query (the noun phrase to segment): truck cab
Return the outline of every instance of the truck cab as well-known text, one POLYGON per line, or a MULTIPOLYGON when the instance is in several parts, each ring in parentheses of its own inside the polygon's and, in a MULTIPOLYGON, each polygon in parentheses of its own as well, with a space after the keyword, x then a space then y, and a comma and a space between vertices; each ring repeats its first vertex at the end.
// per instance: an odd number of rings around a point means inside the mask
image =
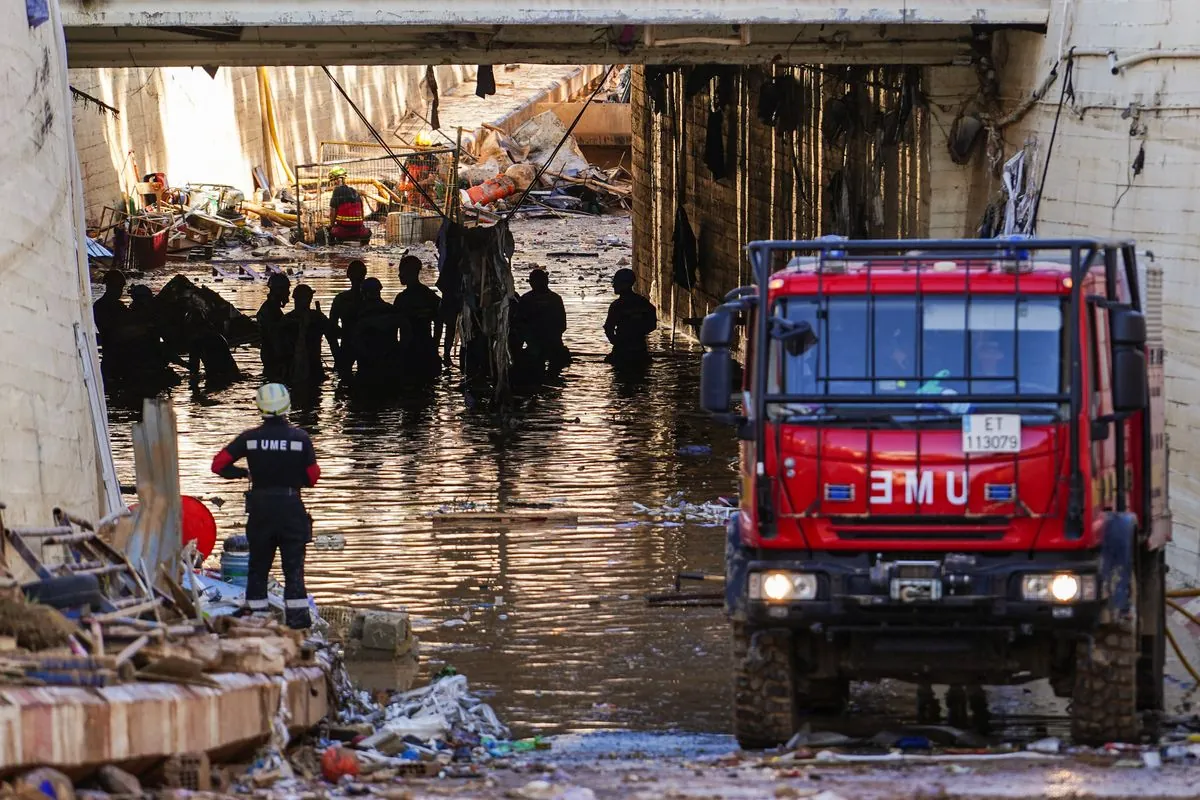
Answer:
POLYGON ((1162 708, 1164 546, 1170 535, 1162 388, 1161 275, 1139 264, 1133 243, 1090 240, 852 241, 829 237, 809 242, 755 242, 748 247, 756 285, 732 291, 702 326, 701 407, 736 427, 741 441, 741 504, 726 533, 726 604, 734 635, 735 729, 743 747, 771 746, 789 739, 806 713, 836 711, 846 702, 849 682, 887 678, 964 688, 983 698, 981 687, 1049 679, 1057 694, 1071 697, 1073 736, 1086 743, 1135 739, 1143 712, 1162 708), (745 358, 742 385, 733 386, 733 352, 745 358))

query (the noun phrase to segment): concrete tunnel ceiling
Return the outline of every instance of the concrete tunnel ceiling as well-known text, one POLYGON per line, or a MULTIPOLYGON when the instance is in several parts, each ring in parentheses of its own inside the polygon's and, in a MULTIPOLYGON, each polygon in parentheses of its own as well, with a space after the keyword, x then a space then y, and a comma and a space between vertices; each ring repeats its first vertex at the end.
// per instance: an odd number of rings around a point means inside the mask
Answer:
POLYGON ((526 0, 521 3, 469 0, 459 4, 418 2, 414 0, 264 0, 228 4, 208 0, 62 0, 69 63, 72 68, 155 66, 273 66, 519 63, 754 63, 943 64, 968 61, 976 36, 1001 26, 1045 31, 1052 0, 852 0, 764 4, 761 0, 680 0, 648 2, 635 10, 616 0, 526 0))

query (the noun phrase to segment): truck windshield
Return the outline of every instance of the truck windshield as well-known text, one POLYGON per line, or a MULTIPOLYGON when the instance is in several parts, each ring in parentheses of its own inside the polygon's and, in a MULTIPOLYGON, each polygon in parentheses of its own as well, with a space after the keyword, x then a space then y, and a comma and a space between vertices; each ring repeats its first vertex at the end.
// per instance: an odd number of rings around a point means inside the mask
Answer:
MULTIPOLYGON (((955 402, 954 395, 996 395, 997 405, 1018 405, 1028 412, 1057 413, 1057 404, 1023 402, 1021 395, 1051 395, 1066 392, 1062 299, 1001 296, 925 295, 920 298, 905 295, 804 297, 782 299, 777 313, 795 323, 808 323, 817 340, 802 353, 773 341, 769 380, 772 394, 805 395, 874 395, 890 411, 915 407, 911 400, 888 404, 888 395, 931 394, 930 404, 917 404, 921 409, 961 415, 993 404, 955 402)), ((818 413, 830 411, 836 403, 787 407, 786 413, 818 413)), ((867 405, 846 403, 845 407, 867 411, 867 405)))

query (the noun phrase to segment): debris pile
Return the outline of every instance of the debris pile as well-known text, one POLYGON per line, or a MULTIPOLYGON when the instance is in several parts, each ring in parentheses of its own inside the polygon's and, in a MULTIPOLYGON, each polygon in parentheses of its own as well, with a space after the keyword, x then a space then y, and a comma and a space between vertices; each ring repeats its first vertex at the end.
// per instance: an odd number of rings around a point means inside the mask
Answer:
POLYGON ((632 195, 631 175, 623 166, 602 170, 588 163, 575 139, 554 112, 546 111, 527 122, 510 136, 497 128, 486 126, 475 163, 459 169, 460 195, 464 224, 489 225, 499 220, 503 213, 515 210, 515 204, 523 198, 522 209, 595 215, 629 209, 632 195))
POLYGON ((105 686, 138 681, 177 681, 200 685, 219 686, 205 675, 234 672, 282 675, 287 668, 315 665, 315 651, 300 632, 287 629, 275 620, 205 615, 201 596, 162 564, 155 581, 147 570, 136 567, 91 524, 59 511, 52 526, 41 528, 2 528, 3 550, 14 555, 0 580, 0 683, 31 686, 105 686))
POLYGON ((263 200, 261 205, 248 202, 241 191, 231 186, 208 184, 188 184, 180 188, 169 187, 164 173, 153 173, 137 184, 134 196, 128 197, 122 206, 105 208, 97 227, 89 231, 89 256, 95 264, 131 271, 160 270, 172 261, 220 261, 219 249, 226 260, 245 259, 260 260, 252 254, 266 247, 282 246, 294 252, 293 238, 274 229, 279 226, 294 227, 296 218, 293 196, 290 207, 282 192, 279 200, 263 200))
POLYGON ((659 527, 679 527, 685 524, 694 524, 703 527, 722 527, 737 510, 736 498, 721 497, 716 502, 692 503, 684 500, 684 494, 680 492, 668 498, 662 506, 652 507, 636 502, 632 504, 634 512, 652 519, 642 522, 626 523, 620 527, 636 527, 642 525, 653 525, 659 527))
POLYGON ((514 741, 491 707, 470 692, 466 678, 448 667, 436 675, 428 686, 406 692, 373 694, 354 688, 341 658, 326 650, 323 654, 339 701, 337 715, 316 737, 289 752, 285 761, 274 761, 266 753, 230 788, 242 794, 269 787, 272 792, 321 791, 317 786, 322 780, 349 794, 388 796, 389 787, 416 777, 481 777, 485 766, 507 766, 515 756, 550 747, 541 737, 514 741))

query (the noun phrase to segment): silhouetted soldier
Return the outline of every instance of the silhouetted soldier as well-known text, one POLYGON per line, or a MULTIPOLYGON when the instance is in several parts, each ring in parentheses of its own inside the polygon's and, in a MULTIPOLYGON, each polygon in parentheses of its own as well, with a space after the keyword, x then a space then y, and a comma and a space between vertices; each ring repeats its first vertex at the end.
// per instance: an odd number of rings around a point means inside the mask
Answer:
POLYGON ((308 386, 322 382, 326 379, 321 354, 321 341, 323 337, 328 341, 331 353, 336 357, 337 343, 329 320, 321 310, 319 302, 314 309, 312 303, 314 292, 310 286, 301 283, 293 292, 294 309, 283 317, 282 334, 290 353, 289 383, 293 388, 308 386))
POLYGON ((248 517, 246 531, 250 546, 245 611, 255 614, 268 614, 268 577, 277 549, 280 554, 285 584, 284 599, 286 622, 293 629, 309 628, 311 624, 304 574, 305 550, 311 538, 312 522, 301 499, 300 489, 315 486, 320 476, 320 470, 310 437, 305 431, 288 423, 287 416, 291 405, 289 392, 284 385, 273 383, 262 386, 257 393, 256 402, 263 419, 261 426, 244 431, 214 457, 211 468, 215 474, 230 480, 251 478, 251 488, 246 497, 248 517), (235 465, 242 457, 247 459, 248 469, 235 465))
POLYGON ((93 305, 93 316, 99 343, 107 352, 110 345, 115 345, 113 334, 114 330, 123 324, 128 316, 128 309, 122 300, 122 296, 126 283, 126 278, 120 270, 113 269, 106 272, 103 277, 105 292, 93 305))
POLYGON ((185 338, 184 344, 188 353, 188 365, 191 387, 198 388, 202 364, 206 382, 206 391, 226 387, 240 376, 240 371, 232 355, 230 346, 223 333, 210 319, 205 304, 193 295, 188 297, 184 320, 183 331, 185 338))
POLYGON ((398 320, 394 307, 381 298, 382 286, 377 278, 367 278, 362 285, 363 301, 353 341, 358 354, 358 368, 356 374, 356 384, 377 387, 392 381, 397 374, 398 362, 398 345, 397 338, 398 320))
POLYGON ((362 286, 367 274, 365 264, 360 260, 352 260, 347 267, 346 275, 350 282, 350 288, 336 295, 331 304, 329 317, 338 345, 335 355, 335 368, 344 379, 352 374, 356 356, 353 339, 363 303, 362 286))
POLYGON ((395 297, 393 304, 400 326, 401 338, 400 349, 404 370, 425 377, 436 375, 440 370, 440 363, 437 352, 437 344, 433 334, 433 325, 439 314, 440 299, 435 291, 420 282, 421 262, 417 257, 409 255, 401 259, 398 269, 400 280, 406 288, 395 297))
POLYGON ((549 374, 557 374, 570 362, 570 353, 563 343, 562 338, 567 326, 565 308, 561 297, 550 289, 548 273, 541 269, 533 269, 528 278, 531 289, 520 297, 518 308, 521 334, 525 347, 525 356, 528 366, 540 373, 548 368, 549 374))
POLYGON ((657 328, 656 309, 650 301, 634 291, 635 276, 632 269, 624 268, 617 271, 612 280, 613 290, 619 296, 610 305, 604 328, 605 333, 613 348, 606 361, 615 364, 632 364, 643 363, 650 360, 646 338, 657 328))
POLYGON ((291 355, 282 336, 281 324, 284 316, 283 309, 288 302, 290 293, 290 281, 287 276, 281 273, 275 273, 268 280, 268 296, 256 313, 256 319, 260 328, 262 339, 260 355, 263 367, 264 382, 273 383, 282 383, 286 381, 291 355))

